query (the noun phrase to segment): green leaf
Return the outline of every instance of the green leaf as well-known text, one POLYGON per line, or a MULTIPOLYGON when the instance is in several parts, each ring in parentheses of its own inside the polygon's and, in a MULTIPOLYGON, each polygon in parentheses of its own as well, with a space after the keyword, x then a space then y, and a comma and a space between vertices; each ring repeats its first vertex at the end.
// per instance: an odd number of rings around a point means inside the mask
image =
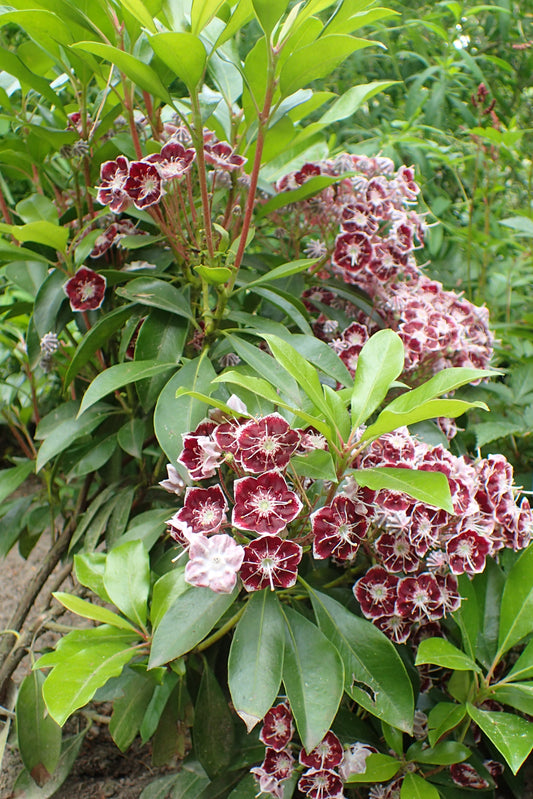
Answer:
POLYGON ((145 27, 151 32, 155 32, 156 28, 152 15, 142 1, 143 0, 120 0, 121 5, 128 11, 145 27))
POLYGON ((273 704, 279 691, 282 675, 285 639, 284 621, 276 594, 267 589, 251 594, 247 603, 245 611, 235 630, 228 660, 228 683, 235 710, 245 723, 249 732, 262 719, 273 704))
POLYGON ((96 376, 85 393, 79 411, 78 417, 85 413, 88 409, 105 396, 135 381, 145 379, 175 368, 175 363, 159 363, 153 360, 137 361, 119 364, 110 367, 96 376))
POLYGON ((425 764, 438 765, 450 765, 464 761, 472 754, 469 748, 463 744, 455 741, 447 741, 433 746, 429 748, 422 743, 417 741, 410 746, 406 753, 406 759, 412 761, 425 764))
MULTIPOLYGON (((58 97, 50 86, 49 82, 29 69, 27 65, 21 60, 17 54, 5 47, 0 50, 0 69, 4 70, 9 74, 17 78, 21 83, 23 87, 31 88, 49 101, 56 108, 61 109, 61 104, 58 100, 58 97)), ((20 203, 17 206, 17 212, 21 215, 18 207, 20 203)), ((25 219, 24 221, 34 221, 25 219)))
POLYGON ((20 288, 28 294, 35 298, 40 288, 48 276, 48 270, 45 263, 38 261, 17 261, 5 265, 4 270, 4 274, 12 283, 20 288))
POLYGON ((105 589, 103 580, 105 568, 106 558, 105 553, 99 552, 82 552, 74 555, 74 565, 76 577, 79 583, 84 586, 89 588, 101 598, 105 602, 110 602, 110 599, 105 589))
MULTIPOLYGON (((280 192, 259 207, 256 218, 260 219, 266 216, 282 207, 299 202, 313 196, 319 194, 322 190, 339 181, 338 176, 319 175, 310 178, 301 186, 296 189, 280 192)), ((308 267, 313 263, 310 259, 306 259, 308 267)))
POLYGON ((14 792, 22 799, 48 799, 54 795, 62 785, 70 773, 81 748, 85 737, 91 725, 86 725, 85 729, 76 735, 63 740, 60 757, 54 773, 41 789, 24 769, 19 775, 15 783, 14 792))
POLYGON ((414 410, 404 413, 397 413, 385 408, 380 414, 374 424, 370 425, 361 437, 361 441, 375 438, 403 426, 408 426, 423 421, 440 417, 455 418, 473 408, 477 408, 488 411, 488 406, 480 401, 469 402, 455 399, 438 399, 427 401, 414 410))
POLYGON ((316 407, 327 414, 330 410, 325 402, 322 387, 316 369, 293 347, 279 337, 264 333, 263 337, 266 341, 275 359, 297 382, 316 407))
POLYGON ((420 776, 413 773, 407 773, 404 778, 402 783, 400 795, 400 799, 440 799, 440 794, 436 787, 420 776))
POLYGON ((287 0, 252 0, 252 4, 255 12, 256 17, 267 37, 270 37, 273 30, 282 17, 287 7, 287 0))
POLYGON ((178 675, 168 669, 165 673, 162 685, 156 685, 151 699, 145 713, 139 730, 142 743, 146 743, 155 733, 168 700, 178 681, 178 675))
POLYGON ((271 282, 275 280, 282 279, 309 269, 313 264, 312 260, 306 258, 286 263, 279 266, 275 267, 268 272, 246 283, 243 283, 235 290, 235 294, 240 291, 249 289, 249 288, 271 282))
POLYGON ((195 753, 206 772, 211 779, 225 772, 230 764, 232 758, 235 736, 232 716, 222 690, 208 665, 205 661, 194 711, 193 745, 195 753))
POLYGON ((116 289, 116 293, 130 301, 157 308, 194 321, 189 304, 184 291, 180 290, 170 283, 161 279, 140 277, 133 280, 126 286, 116 289))
POLYGON ((207 55, 204 45, 199 37, 191 33, 179 32, 181 33, 170 32, 172 33, 159 33, 150 37, 150 44, 157 55, 185 84, 190 92, 194 93, 203 77, 207 62, 207 55))
POLYGON ((315 479, 327 480, 334 482, 337 480, 334 462, 329 452, 317 449, 304 455, 297 455, 292 457, 290 463, 298 475, 315 479))
POLYGON ((37 783, 42 784, 54 771, 58 763, 60 755, 62 734, 61 729, 53 719, 46 714, 46 708, 42 694, 42 688, 45 678, 41 671, 33 671, 24 678, 18 693, 16 707, 16 721, 18 745, 21 758, 25 767, 37 783))
POLYGON ((162 83, 157 73, 152 67, 125 51, 104 43, 84 41, 71 45, 74 49, 90 53, 103 58, 113 64, 139 88, 162 99, 168 103, 172 102, 170 95, 162 83))
POLYGON ((71 359, 64 378, 64 388, 68 387, 74 378, 85 364, 89 361, 96 351, 108 344, 113 334, 124 325, 125 321, 129 318, 132 312, 133 305, 126 305, 113 310, 107 313, 90 328, 78 345, 71 359))
POLYGON ((32 461, 28 461, 11 468, 0 470, 0 504, 21 485, 34 470, 35 466, 32 461))
POLYGON ((379 753, 372 753, 365 759, 365 772, 350 774, 346 783, 367 783, 386 782, 393 778, 401 768, 401 764, 399 760, 393 757, 379 753))
POLYGON ((360 427, 379 406, 383 401, 392 383, 403 370, 404 360, 404 349, 403 344, 399 336, 391 330, 385 329, 377 332, 366 342, 359 355, 355 376, 351 401, 352 424, 354 428, 360 427))
POLYGON ((353 699, 371 713, 391 725, 408 733, 412 731, 414 704, 412 686, 405 667, 394 646, 385 635, 370 622, 355 615, 334 599, 308 586, 307 587, 320 628, 338 650, 344 663, 345 673, 345 691, 353 699))
POLYGON ((415 665, 420 665, 429 663, 458 671, 474 671, 481 674, 481 668, 469 657, 458 649, 447 640, 440 638, 430 638, 422 641, 419 646, 416 658, 415 665))
POLYGON ((529 217, 521 216, 517 216, 499 220, 499 224, 511 228, 521 234, 528 237, 533 237, 533 221, 529 217))
POLYGON ((163 617, 179 596, 189 589, 189 584, 185 582, 184 571, 184 566, 174 568, 160 577, 154 584, 151 606, 150 617, 153 629, 156 629, 163 617))
POLYGON ((106 419, 110 416, 110 407, 102 403, 91 408, 90 413, 86 414, 82 419, 76 416, 77 403, 68 404, 69 416, 48 433, 39 450, 36 465, 37 472, 41 469, 54 457, 67 449, 75 441, 82 437, 91 433, 106 419))
POLYGON ((350 387, 354 384, 349 372, 344 363, 328 344, 315 337, 300 334, 296 334, 291 336, 288 341, 298 352, 318 369, 326 375, 332 378, 343 386, 350 387))
POLYGON ((107 624, 120 629, 136 632, 136 629, 126 620, 107 608, 94 604, 77 596, 62 592, 53 592, 54 598, 70 611, 80 616, 107 624))
POLYGON ((467 598, 467 602, 463 602, 459 611, 463 618, 467 617, 469 613, 468 605, 471 601, 478 609, 479 615, 479 623, 482 634, 476 633, 475 657, 489 670, 497 652, 500 623, 500 616, 501 600, 505 584, 505 576, 501 568, 493 559, 489 558, 486 563, 484 572, 475 576, 472 581, 467 575, 461 575, 459 582, 459 592, 461 596, 467 598), (471 585, 474 589, 475 597, 473 601, 470 592, 471 585))
MULTIPOLYGON (((58 330, 57 319, 61 306, 68 300, 62 286, 66 283, 65 276, 60 270, 54 269, 48 276, 38 291, 34 307, 33 319, 38 336, 41 338, 48 332, 53 332, 58 330)), ((36 253, 32 253, 30 257, 36 257, 36 253)))
POLYGON ((191 31, 194 35, 198 35, 209 23, 216 15, 226 0, 193 0, 191 11, 191 31))
POLYGON ((398 81, 374 81, 369 83, 351 87, 340 97, 331 106, 322 116, 318 123, 322 125, 328 125, 343 119, 349 118, 364 104, 372 97, 393 85, 397 85, 398 81))
POLYGON ((182 367, 169 381, 160 394, 154 413, 154 427, 156 436, 161 447, 171 462, 175 465, 178 457, 182 450, 182 434, 193 431, 205 415, 205 407, 203 403, 193 397, 185 395, 176 399, 176 391, 183 386, 188 389, 209 395, 212 389, 212 382, 216 376, 216 372, 207 358, 200 356, 182 367))
POLYGON ((139 641, 139 634, 130 630, 124 630, 105 624, 95 627, 75 629, 58 640, 53 650, 40 657, 33 668, 39 669, 53 667, 67 663, 70 657, 86 650, 90 650, 95 646, 112 646, 124 649, 136 645, 139 641))
MULTIPOLYGON (((172 313, 154 309, 144 321, 140 330, 135 347, 135 360, 142 360, 152 359, 163 362, 175 363, 176 367, 181 358, 187 339, 189 326, 186 320, 172 313)), ((150 411, 155 404, 162 389, 168 380, 168 376, 162 374, 145 381, 139 381, 136 386, 137 393, 146 412, 150 411)))
POLYGON ((533 682, 528 682, 514 683, 510 682, 501 686, 497 686, 491 695, 491 698, 500 703, 513 707, 521 712, 531 716, 533 713, 533 682))
POLYGON ((29 241, 49 246, 64 254, 69 234, 68 228, 59 226, 50 222, 44 220, 29 223, 22 226, 10 225, 0 226, 4 233, 3 227, 10 228, 9 232, 13 235, 16 240, 24 243, 29 241))
POLYGON ((350 472, 360 486, 378 490, 384 488, 405 493, 424 503, 443 509, 450 513, 454 512, 447 478, 443 473, 420 471, 408 469, 389 467, 377 467, 373 468, 353 470, 350 472))
POLYGON ((147 618, 147 603, 150 586, 150 569, 148 553, 141 541, 130 541, 113 548, 107 555, 104 577, 104 586, 112 602, 135 624, 144 628, 147 618))
POLYGON ((136 418, 130 418, 119 430, 117 436, 118 443, 123 450, 134 458, 140 459, 142 454, 144 440, 146 436, 146 424, 145 420, 136 418))
POLYGON ((521 554, 508 575, 502 597, 500 619, 500 627, 498 645, 498 651, 499 657, 533 630, 533 544, 521 554))
POLYGON ((163 665, 177 658, 193 649, 213 628, 222 615, 230 608, 239 593, 237 587, 229 594, 218 594, 210 589, 190 586, 187 590, 180 595, 161 619, 153 637, 149 668, 163 665))
POLYGON ((429 731, 428 738, 430 743, 433 748, 443 735, 456 727, 464 718, 466 714, 466 706, 447 702, 439 702, 430 712, 428 716, 428 725, 429 731))
POLYGON ((209 285, 219 285, 227 282, 232 277, 232 271, 226 267, 209 267, 205 265, 199 265, 194 267, 194 269, 209 285))
POLYGON ((303 616, 287 606, 284 611, 287 627, 287 633, 283 671, 283 680, 298 732, 306 751, 310 752, 322 739, 331 726, 337 712, 344 688, 344 670, 341 658, 335 647, 317 627, 303 616))
POLYGON ((113 701, 113 711, 109 725, 109 731, 117 747, 123 752, 127 750, 138 733, 146 711, 154 692, 155 687, 146 673, 132 673, 125 682, 122 695, 113 701))
POLYGON ((525 719, 508 713, 483 711, 468 704, 467 709, 470 716, 505 759, 514 774, 516 774, 530 753, 533 748, 533 725, 525 719))
POLYGON ((282 67, 280 75, 280 88, 282 97, 286 97, 315 80, 326 77, 350 55, 357 50, 368 47, 376 43, 342 34, 335 34, 322 37, 291 54, 282 67))
POLYGON ((531 640, 522 652, 512 668, 506 676, 506 679, 512 677, 514 681, 526 679, 533 677, 533 640, 531 640))
POLYGON ((96 645, 69 656, 68 661, 58 663, 47 677, 43 686, 43 695, 50 714, 61 727, 74 711, 86 705, 93 697, 97 690, 110 679, 119 675, 124 667, 137 652, 132 648, 125 649, 121 642, 96 645))

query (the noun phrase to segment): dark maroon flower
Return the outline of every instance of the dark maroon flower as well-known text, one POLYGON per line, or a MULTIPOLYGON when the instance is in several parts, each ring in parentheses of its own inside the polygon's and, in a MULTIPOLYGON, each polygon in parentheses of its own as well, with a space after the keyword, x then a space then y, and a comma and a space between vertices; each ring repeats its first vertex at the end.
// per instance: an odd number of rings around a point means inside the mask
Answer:
POLYGON ((324 507, 313 513, 311 519, 314 538, 313 547, 313 556, 318 559, 324 559, 333 556, 341 560, 349 560, 354 557, 362 540, 365 536, 369 526, 369 522, 361 513, 361 505, 357 506, 352 500, 345 496, 340 495, 334 498, 331 505, 324 507))
POLYGON ((301 792, 306 794, 310 799, 340 799, 343 795, 343 784, 338 774, 334 771, 325 769, 317 770, 312 769, 304 773, 298 782, 298 788, 301 792))
POLYGON ((284 529, 286 525, 297 517, 302 507, 302 503, 296 494, 289 489, 283 477, 277 471, 269 471, 258 477, 243 477, 234 482, 235 503, 233 513, 232 524, 239 529, 255 532, 260 535, 274 535, 284 529))
POLYGON ((103 205, 108 205, 113 212, 118 213, 124 210, 130 203, 130 199, 124 188, 125 183, 128 176, 129 164, 128 159, 123 156, 117 156, 116 160, 104 162, 101 166, 100 175, 100 184, 98 188, 97 201, 103 205))
POLYGON ((161 179, 160 175, 156 166, 145 161, 135 161, 130 164, 127 180, 124 185, 124 190, 133 201, 136 207, 140 209, 144 209, 157 203, 160 199, 162 194, 161 179))
POLYGON ((374 619, 384 616, 393 616, 397 594, 398 576, 388 573, 382 566, 372 566, 364 576, 357 581, 353 588, 354 594, 360 605, 365 616, 374 619))
POLYGON ((411 543, 414 547, 418 556, 423 557, 427 554, 428 550, 438 544, 440 534, 448 521, 448 515, 445 511, 433 508, 422 503, 417 503, 414 507, 410 515, 408 534, 411 543))
POLYGON ((317 176, 321 174, 321 169, 319 164, 313 163, 308 162, 302 166, 302 168, 294 173, 294 178, 295 182, 299 185, 303 185, 308 180, 312 177, 317 176))
POLYGON ((113 244, 118 232, 118 225, 115 223, 107 227, 105 230, 101 232, 95 241, 93 248, 90 254, 90 258, 97 258, 104 254, 113 244))
POLYGON ((490 540, 486 537, 472 530, 467 530, 451 538, 448 542, 446 548, 451 571, 455 574, 460 574, 464 573, 473 574, 480 573, 484 570, 486 558, 490 552, 491 546, 490 540))
POLYGON ((324 769, 332 769, 339 765, 343 758, 344 750, 337 736, 330 730, 326 734, 322 740, 311 752, 307 753, 303 747, 300 753, 299 759, 301 764, 313 769, 319 770, 324 769))
POLYGON ((450 771, 452 779, 457 785, 474 789, 485 789, 490 788, 490 783, 478 774, 474 767, 467 763, 457 763, 450 766, 450 771))
POLYGON ((379 554, 382 564, 387 570, 394 573, 403 572, 409 573, 414 572, 418 569, 419 562, 419 558, 414 548, 406 535, 401 533, 394 533, 384 532, 375 543, 376 550, 379 554))
POLYGON ((435 577, 441 592, 441 599, 443 607, 445 613, 452 613, 459 609, 461 602, 461 598, 456 577, 451 574, 442 575, 437 573, 435 577))
POLYGON ((255 474, 261 474, 269 470, 275 469, 282 470, 288 465, 290 458, 297 448, 300 442, 300 436, 298 432, 292 429, 286 420, 279 414, 274 413, 257 420, 251 420, 241 427, 237 435, 238 455, 239 460, 244 469, 255 474))
POLYGON ((306 428, 297 430, 300 436, 300 442, 296 451, 297 454, 303 454, 317 450, 323 450, 327 449, 327 439, 313 427, 310 426, 306 428))
POLYGON ((352 276, 360 271, 371 262, 374 254, 373 246, 369 237, 365 233, 357 232, 355 233, 345 233, 338 236, 336 242, 333 258, 333 262, 343 273, 345 280, 348 280, 347 275, 352 276))
POLYGON ((413 577, 405 577, 399 581, 397 589, 398 597, 396 605, 396 613, 403 618, 407 618, 412 621, 424 621, 428 620, 435 621, 443 616, 442 594, 435 576, 427 572, 413 577))
POLYGON ((371 179, 366 186, 365 195, 365 200, 372 210, 373 215, 380 218, 386 218, 392 209, 391 188, 386 178, 379 176, 371 179))
POLYGON ((289 778, 294 770, 294 756, 286 749, 281 751, 271 748, 266 748, 265 757, 262 766, 265 772, 271 775, 277 780, 281 781, 289 778))
POLYGON ((220 169, 227 171, 231 171, 239 169, 245 164, 247 159, 235 153, 231 145, 226 142, 218 142, 214 144, 209 143, 204 145, 204 153, 206 162, 220 169))
POLYGON ((183 506, 172 518, 184 523, 192 529, 193 533, 201 533, 205 535, 217 532, 226 519, 225 512, 228 508, 225 496, 220 486, 216 485, 208 488, 187 487, 183 506))
POLYGON ((178 459, 187 469, 190 475, 193 480, 200 480, 214 476, 217 468, 221 465, 223 457, 218 446, 209 435, 200 435, 190 434, 183 437, 183 449, 178 459))
POLYGON ((243 417, 225 421, 218 425, 214 431, 213 436, 222 451, 235 455, 238 449, 237 439, 243 424, 248 420, 243 417))
POLYGON ((396 643, 401 644, 405 643, 409 638, 411 630, 411 623, 396 615, 384 616, 374 620, 374 624, 390 639, 396 643))
POLYGON ((302 557, 302 547, 295 542, 270 535, 266 535, 251 542, 245 548, 244 560, 240 572, 241 579, 246 590, 250 592, 269 588, 273 590, 278 587, 286 589, 291 587, 296 583, 298 566, 302 557))
POLYGON ((67 281, 63 288, 69 299, 72 311, 82 311, 95 310, 101 307, 104 299, 106 286, 106 279, 101 275, 86 267, 81 267, 72 278, 67 281))
POLYGON ((263 725, 258 738, 267 746, 278 752, 284 749, 290 741, 294 733, 293 717, 290 708, 287 703, 280 703, 268 711, 263 720, 263 725))
POLYGON ((160 175, 163 180, 170 180, 174 178, 180 178, 189 171, 196 157, 196 151, 192 148, 186 149, 180 142, 170 142, 162 147, 160 153, 153 154, 146 157, 143 161, 156 165, 160 175))

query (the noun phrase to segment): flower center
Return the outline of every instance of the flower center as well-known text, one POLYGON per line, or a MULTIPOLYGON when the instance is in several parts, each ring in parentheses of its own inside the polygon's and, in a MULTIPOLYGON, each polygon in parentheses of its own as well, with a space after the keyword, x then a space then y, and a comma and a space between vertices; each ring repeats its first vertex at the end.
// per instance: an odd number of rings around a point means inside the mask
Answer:
POLYGON ((90 299, 94 296, 96 292, 96 288, 92 282, 87 282, 80 286, 79 292, 80 300, 84 302, 90 299))

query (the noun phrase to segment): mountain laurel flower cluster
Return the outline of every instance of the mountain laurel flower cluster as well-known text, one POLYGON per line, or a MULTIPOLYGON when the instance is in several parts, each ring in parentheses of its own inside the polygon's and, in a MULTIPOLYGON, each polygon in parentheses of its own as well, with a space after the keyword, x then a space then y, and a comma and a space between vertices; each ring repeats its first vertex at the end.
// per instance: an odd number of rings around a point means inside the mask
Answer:
MULTIPOLYGON (((462 573, 472 576, 484 570, 487 557, 495 557, 504 546, 517 551, 526 547, 533 536, 533 516, 527 498, 517 505, 512 468, 503 456, 497 455, 475 461, 454 455, 440 445, 430 446, 403 428, 376 438, 353 459, 345 479, 340 481, 334 494, 328 481, 307 478, 304 484, 292 466, 291 457, 312 451, 304 445, 311 431, 293 427, 277 412, 266 416, 206 419, 184 437, 180 465, 186 468, 191 479, 208 487, 187 487, 182 506, 169 521, 169 535, 189 553, 184 579, 193 585, 208 587, 217 592, 231 592, 239 579, 246 592, 293 588, 304 551, 318 561, 329 559, 334 566, 364 571, 352 588, 363 614, 396 643, 405 643, 412 633, 458 609, 461 602, 457 579, 462 573), (444 473, 450 487, 453 513, 434 507, 398 491, 361 488, 350 475, 350 469, 368 469, 386 467, 444 473)), ((173 491, 173 481, 163 481, 163 485, 173 491)), ((169 476, 175 467, 168 465, 169 476)))

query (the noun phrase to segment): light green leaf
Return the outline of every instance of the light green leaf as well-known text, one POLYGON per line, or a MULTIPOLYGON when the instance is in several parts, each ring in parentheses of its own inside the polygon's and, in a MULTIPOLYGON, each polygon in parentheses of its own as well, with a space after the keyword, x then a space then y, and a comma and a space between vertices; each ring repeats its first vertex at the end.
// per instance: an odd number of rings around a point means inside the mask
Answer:
POLYGON ((234 293, 239 291, 246 290, 254 286, 264 284, 296 274, 308 269, 313 265, 313 261, 306 258, 286 263, 274 268, 261 276, 246 283, 241 284, 234 293))
POLYGON ((376 467, 374 468, 353 470, 350 472, 360 486, 367 487, 375 490, 386 489, 405 493, 422 502, 445 510, 450 513, 454 512, 447 478, 443 473, 388 467, 376 467))
POLYGON ((267 37, 270 37, 273 30, 282 17, 287 7, 288 0, 252 0, 252 2, 256 17, 267 37))
POLYGON ((318 409, 327 414, 329 413, 329 408, 325 402, 322 387, 316 369, 293 347, 279 337, 264 333, 263 337, 266 341, 275 359, 298 383, 309 398, 318 409))
POLYGON ((82 617, 108 624, 117 628, 136 632, 135 627, 126 620, 107 608, 94 604, 77 596, 62 592, 53 592, 54 598, 70 611, 82 617))
POLYGON ((148 553, 141 541, 129 541, 113 548, 107 555, 104 577, 104 586, 111 600, 130 620, 144 628, 147 618, 147 603, 150 586, 150 569, 148 553))
POLYGON ((282 97, 287 97, 297 90, 317 79, 326 77, 350 55, 357 50, 368 47, 376 43, 348 35, 335 34, 324 36, 294 52, 282 67, 280 75, 280 88, 282 97))
POLYGON ((344 670, 341 658, 335 647, 317 627, 303 616, 287 606, 284 613, 288 628, 283 669, 283 680, 298 732, 305 748, 308 753, 319 743, 330 728, 337 712, 344 688, 344 670))
POLYGON ((0 504, 21 485, 28 476, 34 471, 35 467, 33 461, 28 461, 11 468, 0 470, 0 504))
POLYGON ((21 226, 0 224, 0 231, 10 233, 16 240, 24 243, 28 241, 49 246, 64 254, 68 240, 69 232, 66 227, 61 227, 56 224, 43 220, 29 223, 21 226))
POLYGON ((530 753, 533 748, 533 725, 524 718, 504 712, 492 712, 480 710, 469 704, 467 709, 470 716, 503 756, 514 774, 516 774, 530 753))
POLYGON ((381 405, 392 383, 403 370, 404 360, 404 349, 403 344, 399 336, 391 330, 385 329, 377 332, 366 342, 359 355, 354 381, 351 403, 352 423, 353 427, 357 429, 381 405))
POLYGON ((337 476, 334 463, 331 454, 324 450, 317 449, 304 455, 296 455, 292 457, 290 463, 298 475, 315 479, 326 480, 334 482, 337 481, 337 476))
POLYGON ((204 45, 199 37, 191 33, 181 32, 157 33, 150 37, 149 41, 154 51, 161 59, 185 84, 191 93, 195 91, 203 77, 207 62, 207 55, 204 45))
POLYGON ((168 663, 193 649, 213 628, 219 619, 229 608, 235 600, 238 594, 237 588, 229 594, 218 594, 210 589, 190 586, 187 590, 179 596, 160 621, 153 637, 149 668, 153 668, 168 663))
POLYGON ((143 305, 158 308, 188 319, 194 321, 189 304, 184 291, 177 288, 167 281, 161 279, 140 277, 133 280, 126 286, 116 289, 116 293, 120 296, 143 305))
POLYGON ((199 265, 194 267, 194 270, 210 285, 219 285, 227 282, 232 277, 232 271, 226 267, 209 267, 205 265, 199 265))
POLYGON ((351 87, 340 97, 336 100, 333 104, 322 116, 318 122, 322 125, 328 125, 338 121, 352 116, 358 109, 372 97, 393 85, 397 84, 397 81, 374 81, 369 83, 351 87))
POLYGON ((152 15, 141 0, 120 0, 121 5, 128 11, 145 27, 151 32, 155 32, 156 28, 152 15))
POLYGON ((506 679, 512 677, 514 681, 526 679, 533 677, 533 638, 522 652, 510 671, 506 676, 506 679))
POLYGON ((185 582, 184 571, 184 566, 174 568, 160 577, 154 584, 151 605, 150 616, 153 629, 156 629, 165 614, 177 599, 181 595, 190 588, 189 584, 185 582))
POLYGON ((129 53, 106 43, 85 41, 71 45, 74 49, 90 53, 103 58, 113 64, 139 88, 162 99, 168 103, 173 102, 167 90, 163 85, 156 71, 150 66, 129 53))
POLYGON ((407 773, 403 780, 400 795, 401 799, 440 799, 440 794, 436 787, 419 775, 412 773, 407 773))
POLYGON ((499 224, 511 228, 524 236, 533 237, 533 221, 529 217, 521 216, 516 216, 500 220, 499 219, 499 224))
POLYGON ((159 363, 152 359, 147 361, 137 361, 119 364, 110 367, 96 376, 84 395, 79 411, 78 418, 103 397, 135 381, 145 379, 175 368, 175 363, 159 363))
POLYGON ((37 669, 53 667, 68 663, 69 658, 83 651, 92 649, 93 647, 102 645, 125 649, 139 643, 139 636, 137 632, 112 627, 106 624, 102 624, 96 627, 75 629, 58 640, 53 650, 41 656, 33 668, 37 669))
POLYGON ((44 682, 43 693, 50 715, 62 726, 74 711, 86 705, 93 697, 97 690, 110 679, 119 675, 124 667, 137 652, 132 648, 125 649, 121 642, 96 645, 71 655, 66 662, 62 662, 55 666, 44 682))
POLYGON ((469 657, 458 649, 447 640, 440 638, 430 638, 422 641, 419 646, 415 663, 415 665, 420 665, 428 663, 437 665, 459 671, 474 671, 481 674, 481 668, 469 657))
POLYGON ((440 417, 455 418, 473 408, 477 408, 488 411, 488 407, 484 402, 478 401, 470 402, 453 399, 437 399, 426 401, 415 409, 404 413, 399 413, 392 411, 387 407, 380 414, 375 423, 369 426, 361 437, 361 441, 369 440, 390 432, 402 426, 408 426, 423 421, 440 417))
MULTIPOLYGON (((102 552, 82 552, 74 555, 74 565, 76 577, 80 584, 89 588, 101 598, 104 602, 110 602, 110 599, 105 589, 103 579, 105 569, 106 555, 102 552)), ((130 626, 128 621, 128 627, 130 626)))
MULTIPOLYGON (((311 178, 296 189, 280 192, 270 199, 263 205, 260 206, 256 215, 258 219, 263 217, 282 207, 299 202, 312 196, 319 194, 322 190, 335 183, 339 180, 338 176, 317 175, 311 178)), ((313 262, 308 261, 308 266, 313 262)))
POLYGON ((503 593, 501 604, 499 639, 498 642, 498 655, 500 656, 527 635, 533 630, 533 545, 531 545, 521 555, 512 568, 507 578, 503 593))
POLYGON ((235 710, 245 723, 249 732, 263 718, 274 702, 279 691, 282 675, 285 638, 284 622, 276 593, 266 589, 251 595, 244 613, 235 630, 231 646, 228 663, 228 683, 235 710))
POLYGON ((198 35, 209 23, 216 15, 226 0, 193 0, 191 10, 191 31, 194 35, 198 35))
POLYGON ((339 651, 345 667, 345 690, 348 695, 368 711, 392 726, 407 732, 412 732, 414 705, 412 686, 405 667, 394 646, 385 635, 370 622, 355 615, 329 596, 306 585, 320 628, 339 651))
POLYGON ((372 753, 365 759, 365 772, 350 774, 346 783, 367 783, 386 782, 392 779, 401 768, 401 764, 399 760, 393 757, 379 753, 372 753))
POLYGON ((40 671, 32 671, 24 678, 18 693, 16 707, 16 723, 18 744, 20 755, 25 767, 38 783, 42 783, 46 777, 53 773, 58 763, 61 750, 61 729, 53 719, 46 714, 46 708, 42 694, 42 686, 46 677, 40 671))

